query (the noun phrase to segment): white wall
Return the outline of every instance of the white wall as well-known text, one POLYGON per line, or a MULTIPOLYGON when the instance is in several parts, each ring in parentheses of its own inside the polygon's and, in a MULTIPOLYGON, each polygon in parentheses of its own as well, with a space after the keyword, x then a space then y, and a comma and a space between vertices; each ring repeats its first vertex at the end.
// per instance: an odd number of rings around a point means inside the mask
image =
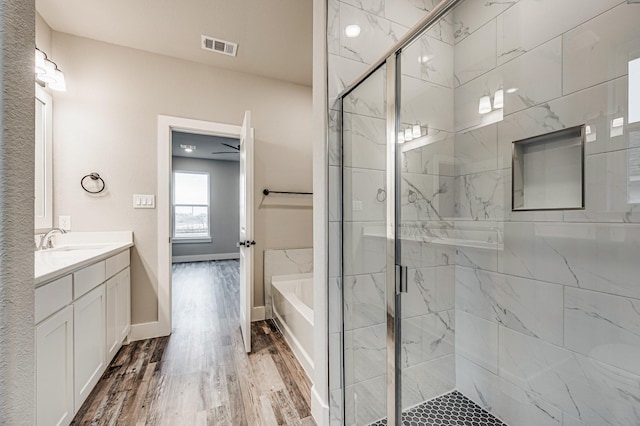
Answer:
POLYGON ((47 54, 50 54, 52 46, 51 42, 52 32, 51 28, 49 26, 39 13, 36 12, 35 28, 36 42, 36 47, 38 48, 47 54))
POLYGON ((290 248, 309 247, 312 242, 312 213, 310 207, 293 207, 286 205, 263 205, 262 188, 311 191, 311 88, 219 69, 195 63, 108 44, 53 31, 52 55, 65 74, 68 92, 54 94, 54 217, 71 214, 73 231, 130 229, 134 231, 135 247, 132 253, 132 320, 134 324, 155 321, 157 317, 157 210, 133 210, 132 193, 155 194, 157 190, 156 173, 157 115, 162 114, 239 125, 245 110, 251 110, 255 132, 255 231, 256 248, 254 306, 263 305, 262 251, 267 248, 290 248), (81 190, 79 178, 92 171, 100 172, 107 184, 106 193, 101 197, 90 196, 81 190))
POLYGON ((177 242, 174 238, 172 246, 172 255, 175 261, 176 256, 185 256, 223 254, 239 254, 239 249, 236 245, 239 239, 239 162, 180 157, 174 156, 172 160, 173 171, 184 171, 205 172, 209 174, 210 203, 209 220, 211 242, 185 243, 177 242))
POLYGON ((34 25, 35 19, 34 2, 2 0, 0 4, 0 424, 35 424, 34 345, 34 265, 33 238, 34 216, 34 112, 34 25))

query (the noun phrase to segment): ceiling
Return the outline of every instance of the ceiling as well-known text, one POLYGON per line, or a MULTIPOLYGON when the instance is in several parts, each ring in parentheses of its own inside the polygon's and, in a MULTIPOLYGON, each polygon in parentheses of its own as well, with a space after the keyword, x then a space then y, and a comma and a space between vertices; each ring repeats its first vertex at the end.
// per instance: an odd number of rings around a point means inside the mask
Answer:
POLYGON ((312 70, 312 0, 101 0, 36 0, 36 9, 53 30, 119 45, 238 71, 310 86, 312 70), (201 34, 227 41, 238 43, 238 55, 233 57, 201 49, 201 34))
POLYGON ((218 136, 187 133, 172 131, 172 155, 180 157, 230 161, 239 161, 239 151, 223 144, 227 144, 232 146, 239 147, 239 139, 218 136), (179 146, 184 145, 196 146, 196 149, 189 153, 179 146))

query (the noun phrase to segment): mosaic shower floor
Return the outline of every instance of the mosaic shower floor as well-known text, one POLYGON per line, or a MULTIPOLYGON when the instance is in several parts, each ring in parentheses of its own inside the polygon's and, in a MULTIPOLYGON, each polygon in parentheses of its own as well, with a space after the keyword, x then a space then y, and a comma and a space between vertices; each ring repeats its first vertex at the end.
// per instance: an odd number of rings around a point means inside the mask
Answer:
MULTIPOLYGON (((410 426, 508 426, 483 409, 458 391, 453 391, 429 401, 428 401, 410 409, 402 414, 403 425, 410 426)), ((370 426, 381 426, 387 424, 386 418, 371 424, 370 426)))

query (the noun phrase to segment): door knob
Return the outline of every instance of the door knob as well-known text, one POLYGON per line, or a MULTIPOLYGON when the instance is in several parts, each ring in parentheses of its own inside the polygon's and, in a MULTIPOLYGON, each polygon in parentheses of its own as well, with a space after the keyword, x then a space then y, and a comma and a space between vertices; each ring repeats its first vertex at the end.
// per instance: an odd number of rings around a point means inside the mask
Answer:
POLYGON ((243 246, 244 247, 246 246, 246 242, 242 241, 241 241, 239 242, 238 242, 236 246, 239 247, 243 246))

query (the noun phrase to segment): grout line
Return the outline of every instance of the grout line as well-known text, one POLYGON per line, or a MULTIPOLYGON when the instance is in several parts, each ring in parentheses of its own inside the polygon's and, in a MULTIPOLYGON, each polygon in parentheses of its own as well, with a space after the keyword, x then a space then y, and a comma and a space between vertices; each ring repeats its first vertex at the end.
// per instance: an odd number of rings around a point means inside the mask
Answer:
POLYGON ((628 77, 628 74, 623 74, 591 85, 574 91, 566 94, 563 93, 559 96, 543 101, 541 101, 537 104, 533 106, 529 107, 504 115, 503 122, 507 117, 511 117, 517 114, 525 112, 541 106, 542 105, 557 102, 564 99, 598 87, 610 84, 628 77))

